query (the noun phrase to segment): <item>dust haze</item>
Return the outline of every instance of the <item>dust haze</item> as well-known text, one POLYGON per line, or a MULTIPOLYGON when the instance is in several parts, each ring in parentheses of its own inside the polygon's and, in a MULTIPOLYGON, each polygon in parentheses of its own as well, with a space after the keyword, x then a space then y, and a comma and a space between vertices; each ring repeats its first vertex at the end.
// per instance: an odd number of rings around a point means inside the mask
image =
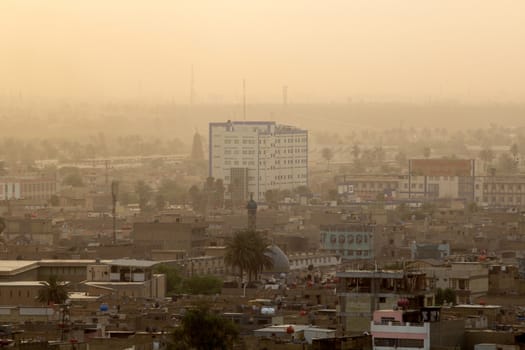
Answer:
POLYGON ((400 1, 279 1, 247 2, 240 0, 205 1, 127 1, 123 0, 78 2, 33 0, 19 1, 7 0, 0 3, 0 41, 2 45, 2 63, 0 67, 0 95, 74 99, 84 101, 133 100, 189 104, 192 79, 195 103, 234 104, 242 101, 242 79, 246 80, 250 103, 281 103, 283 86, 287 86, 289 103, 345 103, 349 100, 419 102, 431 100, 450 100, 481 103, 522 102, 525 95, 524 78, 525 74, 523 38, 524 34, 525 4, 518 1, 485 2, 448 0, 432 2, 400 1))
POLYGON ((0 37, 3 51, 0 67, 0 111, 3 137, 30 139, 58 138, 84 141, 100 133, 116 136, 139 135, 172 143, 175 138, 187 152, 193 131, 206 132, 208 122, 247 118, 251 120, 269 119, 309 128, 314 134, 347 134, 364 129, 379 130, 397 128, 447 128, 452 130, 487 127, 504 122, 511 127, 522 127, 525 67, 522 61, 525 49, 519 44, 524 34, 525 4, 514 1, 480 3, 476 1, 405 2, 333 1, 326 2, 300 1, 250 3, 234 0, 194 2, 190 1, 160 1, 152 5, 145 1, 116 1, 111 2, 25 1, 3 1, 0 5, 0 37), (247 103, 247 114, 243 115, 243 97, 247 103))

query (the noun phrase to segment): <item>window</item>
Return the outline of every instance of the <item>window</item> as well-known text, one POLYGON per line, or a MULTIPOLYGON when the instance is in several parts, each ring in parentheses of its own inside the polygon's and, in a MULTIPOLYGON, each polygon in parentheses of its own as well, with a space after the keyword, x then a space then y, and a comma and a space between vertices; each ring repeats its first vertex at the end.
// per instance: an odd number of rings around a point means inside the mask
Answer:
POLYGON ((423 348, 424 346, 424 340, 422 339, 399 339, 398 342, 398 347, 411 348, 423 348))
POLYGON ((397 347, 397 340, 393 338, 375 338, 374 340, 374 344, 375 346, 388 347, 397 347))

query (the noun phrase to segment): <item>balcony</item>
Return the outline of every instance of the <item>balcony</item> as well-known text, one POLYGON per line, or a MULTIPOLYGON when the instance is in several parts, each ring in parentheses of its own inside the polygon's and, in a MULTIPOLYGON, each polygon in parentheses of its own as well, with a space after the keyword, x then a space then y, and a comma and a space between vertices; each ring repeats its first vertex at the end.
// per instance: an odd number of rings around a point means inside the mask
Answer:
POLYGON ((402 333, 408 337, 411 335, 425 336, 429 334, 430 327, 430 323, 422 323, 400 322, 389 322, 387 323, 375 322, 371 321, 371 331, 372 335, 376 336, 380 336, 380 333, 402 333))

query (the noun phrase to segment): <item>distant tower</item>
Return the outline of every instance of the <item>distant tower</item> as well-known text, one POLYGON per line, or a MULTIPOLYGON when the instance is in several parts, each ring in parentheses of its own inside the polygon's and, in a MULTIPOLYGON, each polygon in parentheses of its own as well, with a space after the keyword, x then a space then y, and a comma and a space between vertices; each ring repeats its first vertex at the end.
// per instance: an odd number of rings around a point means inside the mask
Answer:
POLYGON ((248 202, 246 207, 248 216, 248 229, 254 231, 256 230, 256 224, 257 208, 257 204, 253 199, 253 194, 254 193, 250 194, 250 199, 248 202))
POLYGON ((196 131, 194 135, 193 140, 191 155, 191 160, 196 161, 204 160, 204 154, 202 142, 202 138, 198 132, 196 131))
POLYGON ((195 100, 194 77, 194 68, 192 64, 191 68, 190 79, 190 106, 192 106, 194 104, 195 100))

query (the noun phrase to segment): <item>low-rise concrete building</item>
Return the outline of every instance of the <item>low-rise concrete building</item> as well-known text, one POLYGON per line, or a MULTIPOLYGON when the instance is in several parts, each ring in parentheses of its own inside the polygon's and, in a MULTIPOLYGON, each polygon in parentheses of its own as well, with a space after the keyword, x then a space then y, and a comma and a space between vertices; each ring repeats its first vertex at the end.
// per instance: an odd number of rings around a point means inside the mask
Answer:
POLYGON ((421 272, 366 270, 352 270, 354 271, 337 272, 336 276, 339 280, 337 284, 337 290, 340 324, 342 332, 362 332, 370 330, 370 322, 374 311, 392 307, 398 304, 401 300, 406 303, 409 308, 417 308, 434 305, 434 294, 427 286, 425 274, 421 272))

